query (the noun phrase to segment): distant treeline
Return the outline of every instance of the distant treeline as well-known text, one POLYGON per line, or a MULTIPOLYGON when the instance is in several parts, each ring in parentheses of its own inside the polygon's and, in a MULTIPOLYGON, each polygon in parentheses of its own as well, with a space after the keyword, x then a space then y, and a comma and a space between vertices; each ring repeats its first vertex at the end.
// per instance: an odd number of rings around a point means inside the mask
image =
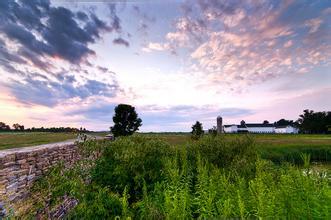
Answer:
POLYGON ((86 129, 81 127, 80 129, 76 128, 68 127, 57 127, 43 128, 45 127, 36 128, 34 127, 25 129, 24 125, 21 125, 17 123, 13 124, 12 127, 11 127, 3 122, 0 122, 0 133, 1 131, 12 132, 22 131, 27 132, 90 132, 86 129))

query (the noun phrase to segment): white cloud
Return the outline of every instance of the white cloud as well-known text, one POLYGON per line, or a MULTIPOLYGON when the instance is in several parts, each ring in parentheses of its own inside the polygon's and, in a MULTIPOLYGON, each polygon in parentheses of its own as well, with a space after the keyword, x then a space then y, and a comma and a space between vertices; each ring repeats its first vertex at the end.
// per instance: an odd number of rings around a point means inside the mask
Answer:
POLYGON ((164 51, 169 50, 169 45, 167 44, 155 43, 152 42, 148 43, 148 45, 142 48, 142 51, 146 52, 159 51, 164 51))

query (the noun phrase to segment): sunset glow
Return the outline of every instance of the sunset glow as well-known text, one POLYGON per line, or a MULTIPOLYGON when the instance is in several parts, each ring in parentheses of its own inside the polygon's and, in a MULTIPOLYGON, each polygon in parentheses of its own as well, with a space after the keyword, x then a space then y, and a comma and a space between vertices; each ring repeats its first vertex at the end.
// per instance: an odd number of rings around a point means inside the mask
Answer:
POLYGON ((189 131, 196 120, 202 121, 205 130, 216 124, 216 116, 221 115, 226 124, 238 123, 243 119, 247 122, 262 122, 266 120, 273 122, 282 118, 296 120, 305 108, 324 112, 331 109, 331 0, 312 1, 296 0, 272 1, 218 1, 210 0, 188 1, 160 1, 97 2, 73 1, 69 3, 62 1, 41 1, 37 3, 16 1, 0 1, 0 120, 8 124, 21 123, 27 127, 60 126, 84 127, 90 130, 110 130, 115 105, 125 103, 135 106, 143 124, 140 131, 189 131))

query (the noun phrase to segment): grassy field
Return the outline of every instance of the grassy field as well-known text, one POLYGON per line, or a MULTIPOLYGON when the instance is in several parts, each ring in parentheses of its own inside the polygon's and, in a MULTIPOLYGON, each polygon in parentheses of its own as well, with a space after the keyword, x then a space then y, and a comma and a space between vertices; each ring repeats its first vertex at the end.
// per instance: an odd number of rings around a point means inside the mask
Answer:
MULTIPOLYGON (((224 139, 230 142, 235 140, 246 135, 254 140, 262 158, 269 159, 275 162, 287 161, 290 162, 296 162, 301 161, 300 154, 303 153, 307 153, 311 155, 312 161, 331 162, 331 135, 317 135, 295 134, 297 135, 289 134, 223 134, 224 139)), ((190 135, 181 133, 177 134, 167 133, 162 133, 160 134, 155 133, 151 134, 139 134, 160 139, 174 145, 184 145, 191 141, 190 135)))
MULTIPOLYGON (((65 132, 61 133, 57 132, 56 133, 50 132, 5 132, 1 133, 0 131, 0 150, 22 147, 32 146, 51 143, 60 142, 69 140, 76 139, 78 134, 77 133, 65 132)), ((108 134, 107 132, 90 132, 92 133, 88 133, 88 135, 93 136, 104 136, 108 134)))
POLYGON ((80 202, 69 212, 68 219, 298 219, 331 219, 331 205, 330 172, 328 168, 324 166, 317 170, 311 168, 308 154, 302 155, 303 166, 299 166, 288 163, 276 164, 269 160, 261 159, 257 150, 255 141, 243 135, 238 138, 232 136, 204 137, 197 141, 189 141, 187 135, 177 134, 159 134, 158 138, 140 134, 127 137, 118 138, 115 142, 105 141, 88 141, 81 145, 82 154, 88 156, 66 170, 63 165, 56 166, 44 177, 34 184, 28 201, 18 205, 20 211, 17 218, 30 219, 36 218, 36 213, 42 213, 38 217, 46 219, 51 211, 55 210, 61 204, 64 195, 76 199, 80 202), (90 155, 99 155, 96 159, 90 155), (166 143, 167 140, 177 145, 166 143), (188 141, 184 146, 181 141, 188 141))
POLYGON ((68 140, 76 138, 77 134, 71 133, 61 133, 39 132, 33 132, 29 133, 25 132, 17 132, 13 133, 0 133, 0 150, 18 147, 32 146, 37 145, 50 143, 55 142, 59 142, 68 140))
MULTIPOLYGON (((239 137, 247 136, 253 138, 258 146, 270 147, 272 148, 276 146, 279 147, 313 147, 326 146, 331 148, 331 135, 317 135, 295 134, 297 135, 289 134, 223 134, 224 138, 230 141, 235 139, 239 137)), ((139 134, 144 135, 161 139, 166 141, 171 144, 178 145, 184 144, 190 141, 191 139, 189 134, 181 133, 180 134, 164 133, 156 134, 158 133, 149 134, 151 133, 145 134, 139 134)))
MULTIPOLYGON (((311 155, 312 161, 331 162, 331 135, 310 135, 300 134, 296 135, 284 134, 224 134, 222 137, 229 142, 234 141, 238 138, 246 136, 250 137, 254 140, 262 158, 269 159, 275 162, 287 161, 292 162, 296 162, 301 161, 300 154, 303 153, 307 153, 311 155)), ((36 145, 62 141, 76 138, 77 134, 71 133, 44 133, 40 132, 36 133, 23 133, 0 133, 0 150, 3 149, 36 145)), ((152 137, 152 138, 164 140, 172 145, 183 146, 192 141, 189 133, 140 133, 137 135, 152 137)), ((95 135, 103 136, 107 133, 92 133, 95 135)))

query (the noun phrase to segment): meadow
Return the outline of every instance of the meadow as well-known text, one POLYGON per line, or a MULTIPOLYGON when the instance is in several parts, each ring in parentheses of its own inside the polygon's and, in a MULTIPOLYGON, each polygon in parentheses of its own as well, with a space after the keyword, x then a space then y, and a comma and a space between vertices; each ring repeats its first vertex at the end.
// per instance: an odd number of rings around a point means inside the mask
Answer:
POLYGON ((178 144, 178 140, 189 138, 182 134, 176 137, 163 135, 158 139, 154 134, 144 135, 139 134, 130 137, 118 138, 115 142, 103 141, 86 141, 80 147, 84 159, 78 162, 73 168, 65 169, 61 164, 55 167, 43 178, 39 179, 33 187, 31 196, 24 204, 20 204, 18 215, 26 217, 45 217, 59 206, 64 197, 77 199, 79 203, 67 216, 71 219, 210 219, 238 218, 315 219, 331 219, 331 193, 330 170, 322 171, 317 171, 312 168, 310 154, 298 152, 299 160, 298 164, 285 161, 276 162, 262 158, 258 142, 249 135, 206 136, 197 141, 186 140, 182 144, 178 144), (101 155, 98 159, 92 155, 101 155), (173 140, 175 144, 168 143, 173 140))
POLYGON ((0 150, 12 148, 21 147, 31 146, 44 144, 64 141, 76 138, 77 134, 73 133, 61 133, 41 132, 1 132, 0 135, 0 150))
MULTIPOLYGON (((310 154, 312 163, 313 162, 331 163, 331 135, 326 135, 316 134, 312 135, 304 134, 222 134, 220 137, 226 141, 230 142, 239 138, 246 137, 253 139, 257 150, 263 159, 268 159, 278 163, 285 161, 295 163, 301 163, 300 153, 310 154)), ((76 139, 78 133, 63 133, 41 132, 10 132, 5 133, 0 133, 0 150, 4 149, 29 146, 37 145, 76 139)), ((190 133, 138 133, 136 135, 153 139, 158 139, 166 142, 171 145, 180 146, 185 146, 191 142, 190 133)), ((108 132, 95 132, 89 134, 93 136, 105 136, 108 132)))
MULTIPOLYGON (((305 153, 310 154, 312 162, 331 162, 331 135, 323 134, 249 134, 222 134, 221 136, 226 141, 230 142, 239 138, 246 137, 253 139, 256 147, 262 158, 271 160, 279 163, 283 161, 297 163, 301 162, 300 153, 305 153)), ((148 137, 163 140, 173 145, 179 146, 187 144, 191 141, 190 134, 186 133, 149 133, 145 134, 139 134, 148 137)))
MULTIPOLYGON (((15 148, 25 147, 53 143, 67 141, 73 141, 77 139, 78 133, 76 132, 0 132, 0 150, 15 148)), ((104 132, 89 132, 85 134, 87 134, 92 137, 97 136, 103 137, 108 133, 104 132)))

